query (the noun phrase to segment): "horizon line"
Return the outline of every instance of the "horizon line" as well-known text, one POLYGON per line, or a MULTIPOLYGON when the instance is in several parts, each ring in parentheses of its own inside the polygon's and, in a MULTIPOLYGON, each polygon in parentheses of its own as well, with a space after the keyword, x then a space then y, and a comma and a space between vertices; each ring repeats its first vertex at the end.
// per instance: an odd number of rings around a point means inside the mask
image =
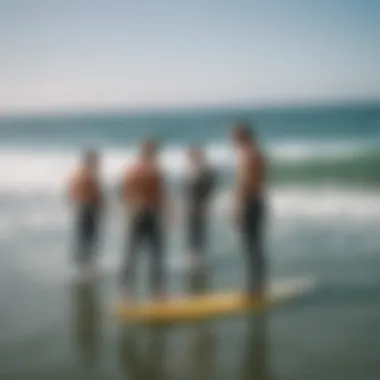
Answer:
POLYGON ((192 111, 208 111, 225 109, 232 111, 244 111, 251 110, 262 111, 275 109, 280 110, 310 108, 329 108, 353 106, 375 106, 380 105, 380 97, 378 98, 358 99, 312 100, 280 102, 264 102, 260 103, 256 102, 222 102, 195 104, 190 103, 182 105, 139 105, 135 106, 119 104, 111 106, 105 106, 101 107, 96 105, 79 107, 72 106, 59 108, 50 108, 45 110, 37 109, 24 109, 0 112, 0 119, 15 118, 32 118, 83 116, 105 116, 111 114, 130 115, 153 114, 169 114, 182 113, 192 111))

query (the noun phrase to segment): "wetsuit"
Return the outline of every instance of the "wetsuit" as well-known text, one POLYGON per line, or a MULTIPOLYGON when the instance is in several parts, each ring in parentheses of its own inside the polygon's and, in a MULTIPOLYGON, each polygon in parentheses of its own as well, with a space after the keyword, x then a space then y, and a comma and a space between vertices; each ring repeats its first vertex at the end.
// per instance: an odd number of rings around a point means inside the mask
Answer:
POLYGON ((96 203, 92 204, 84 204, 79 206, 77 210, 77 224, 76 228, 77 234, 77 244, 76 259, 78 263, 87 263, 93 260, 97 241, 99 225, 99 205, 96 203))
POLYGON ((164 291, 164 277, 163 248, 164 238, 162 228, 162 222, 160 218, 160 214, 157 210, 151 209, 142 210, 131 216, 130 222, 128 228, 127 238, 126 259, 122 273, 122 284, 129 293, 132 289, 132 284, 134 284, 137 258, 138 253, 142 244, 146 242, 151 255, 151 288, 153 293, 164 291))
POLYGON ((207 208, 209 204, 211 196, 215 186, 215 173, 211 170, 206 168, 193 173, 188 179, 185 186, 185 196, 187 203, 187 243, 191 253, 203 255, 205 251, 207 238, 206 236, 207 228, 207 208))
POLYGON ((248 275, 249 281, 248 288, 248 292, 260 292, 264 290, 266 277, 265 276, 266 272, 264 255, 262 243, 263 233, 264 211, 264 204, 263 199, 259 196, 253 196, 245 200, 240 221, 240 230, 242 235, 243 247, 245 253, 246 263, 246 267, 249 272, 248 275))

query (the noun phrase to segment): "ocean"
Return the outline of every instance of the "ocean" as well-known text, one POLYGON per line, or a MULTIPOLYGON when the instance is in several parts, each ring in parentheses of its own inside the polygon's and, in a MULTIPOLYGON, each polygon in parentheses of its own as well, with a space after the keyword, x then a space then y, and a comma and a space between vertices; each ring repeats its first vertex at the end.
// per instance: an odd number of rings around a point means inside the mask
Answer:
MULTIPOLYGON (((0 327, 0 378, 5 379, 208 379, 272 379, 379 380, 380 373, 380 104, 254 109, 208 109, 147 112, 117 112, 86 114, 34 116, 9 116, 0 118, 0 327), (213 203, 209 257, 209 286, 212 291, 238 289, 244 284, 244 266, 238 239, 227 218, 234 168, 234 155, 228 139, 229 126, 237 119, 251 122, 268 162, 266 247, 271 280, 299 277, 316 278, 319 286, 304 299, 255 316, 233 318, 207 323, 173 327, 164 329, 123 326, 109 314, 118 296, 117 276, 123 256, 123 216, 117 201, 116 187, 123 171, 136 153, 137 144, 144 135, 156 136, 162 147, 162 162, 173 199, 180 199, 180 185, 186 171, 185 147, 196 143, 204 148, 219 177, 219 188, 213 203), (67 178, 77 163, 84 148, 96 148, 102 153, 102 175, 107 195, 107 213, 104 221, 100 256, 101 278, 95 283, 86 286, 75 284, 72 265, 72 214, 66 194, 67 178)), ((171 229, 167 255, 170 290, 171 294, 182 294, 187 288, 186 266, 187 258, 183 243, 182 227, 179 220, 171 229)), ((138 283, 141 296, 147 296, 147 258, 142 254, 138 283)))

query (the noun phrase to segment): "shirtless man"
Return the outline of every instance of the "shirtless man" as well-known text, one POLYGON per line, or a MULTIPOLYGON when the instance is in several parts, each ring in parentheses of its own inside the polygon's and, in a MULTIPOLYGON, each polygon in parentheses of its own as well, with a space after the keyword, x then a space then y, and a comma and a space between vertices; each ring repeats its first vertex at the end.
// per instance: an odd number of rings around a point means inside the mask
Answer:
POLYGON ((95 245, 97 243, 99 222, 103 199, 100 183, 98 169, 98 156, 96 152, 92 151, 88 151, 84 153, 83 160, 81 167, 76 171, 71 179, 69 186, 69 195, 70 199, 76 208, 76 232, 77 246, 75 258, 79 266, 83 269, 93 266, 95 245))
POLYGON ((248 291, 250 295, 263 295, 266 277, 266 269, 262 241, 264 210, 263 189, 263 185, 265 177, 265 164, 261 153, 252 135, 248 125, 244 124, 238 124, 233 127, 231 135, 233 142, 236 148, 238 161, 238 167, 235 191, 235 213, 234 218, 241 236, 247 263, 248 274, 249 278, 248 283, 248 291))
POLYGON ((141 243, 146 242, 149 246, 151 257, 151 287, 154 297, 163 297, 164 293, 164 270, 163 253, 164 235, 162 230, 164 213, 166 212, 166 199, 164 180, 163 176, 159 169, 157 162, 157 158, 158 148, 156 142, 152 140, 144 140, 140 147, 140 154, 137 162, 128 169, 123 179, 121 191, 122 199, 128 210, 129 214, 129 221, 128 242, 125 262, 122 274, 122 285, 127 297, 131 296, 132 286, 134 280, 137 255, 140 247, 141 243))

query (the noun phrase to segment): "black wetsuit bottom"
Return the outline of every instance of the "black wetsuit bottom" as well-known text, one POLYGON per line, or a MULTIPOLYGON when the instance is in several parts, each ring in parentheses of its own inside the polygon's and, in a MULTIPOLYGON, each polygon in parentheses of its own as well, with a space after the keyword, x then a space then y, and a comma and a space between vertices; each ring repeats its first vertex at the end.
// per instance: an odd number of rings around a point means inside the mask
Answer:
POLYGON ((264 213, 264 205, 262 199, 254 197, 246 201, 243 209, 240 229, 242 237, 243 247, 245 256, 248 279, 248 287, 247 292, 252 293, 263 292, 266 284, 266 266, 263 248, 263 235, 264 213))
POLYGON ((92 261, 94 257, 95 253, 97 240, 98 236, 99 218, 99 211, 97 205, 87 205, 79 208, 77 212, 77 220, 76 231, 77 239, 76 256, 75 258, 77 263, 86 263, 92 261))
POLYGON ((192 255, 204 255, 205 253, 207 241, 207 233, 206 229, 207 223, 206 219, 207 217, 206 213, 199 211, 193 210, 188 213, 188 229, 187 233, 188 243, 188 247, 192 255))
POLYGON ((123 267, 121 279, 122 285, 128 292, 131 292, 135 279, 137 257, 141 247, 142 243, 145 243, 150 251, 151 267, 150 281, 151 289, 154 294, 161 293, 164 291, 164 273, 163 250, 163 236, 161 220, 157 212, 148 210, 138 213, 131 218, 128 231, 125 262, 123 267))

